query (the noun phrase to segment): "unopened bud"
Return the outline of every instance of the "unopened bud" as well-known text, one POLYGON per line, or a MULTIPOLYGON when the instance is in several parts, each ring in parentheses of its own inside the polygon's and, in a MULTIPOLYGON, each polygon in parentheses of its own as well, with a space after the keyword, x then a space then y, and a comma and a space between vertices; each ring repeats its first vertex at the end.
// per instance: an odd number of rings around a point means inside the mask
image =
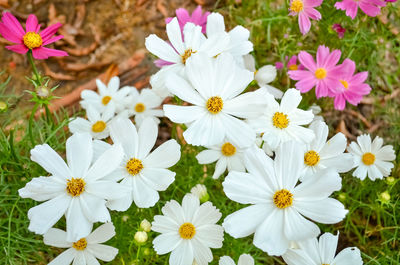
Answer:
POLYGON ((7 103, 3 101, 0 101, 0 111, 6 111, 8 107, 7 103))
POLYGON ((379 195, 381 202, 386 203, 388 203, 389 202, 391 197, 388 191, 385 191, 379 195))
POLYGON ((387 176, 386 181, 389 185, 393 185, 395 182, 395 178, 393 177, 388 177, 387 176))
POLYGON ((137 243, 141 244, 146 242, 148 238, 148 236, 146 232, 142 231, 139 231, 135 233, 134 238, 137 243))
POLYGON ((203 203, 209 200, 209 194, 207 193, 207 189, 205 185, 199 184, 198 184, 191 189, 191 193, 199 198, 201 203, 203 203))
POLYGON ((50 93, 47 87, 43 86, 41 86, 37 88, 37 94, 39 97, 44 98, 48 97, 50 93))
POLYGON ((146 232, 150 232, 151 230, 151 223, 146 219, 145 219, 141 221, 140 226, 141 229, 146 232))

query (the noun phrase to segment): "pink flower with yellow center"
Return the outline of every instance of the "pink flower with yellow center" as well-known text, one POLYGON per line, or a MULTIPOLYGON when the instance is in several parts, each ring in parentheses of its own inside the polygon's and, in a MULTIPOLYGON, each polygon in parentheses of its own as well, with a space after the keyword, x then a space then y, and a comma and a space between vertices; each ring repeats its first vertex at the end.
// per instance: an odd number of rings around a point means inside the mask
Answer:
POLYGON ((330 52, 329 48, 322 45, 317 49, 316 63, 313 57, 308 53, 304 51, 301 51, 298 56, 300 62, 305 68, 305 70, 294 70, 288 71, 289 76, 291 79, 299 81, 295 85, 300 92, 305 93, 312 89, 315 85, 316 94, 317 98, 335 95, 334 94, 337 89, 344 89, 343 84, 339 81, 338 76, 342 76, 344 70, 342 65, 337 65, 341 56, 341 50, 334 50, 330 52))
POLYGON ((317 7, 322 4, 323 0, 291 0, 290 3, 289 11, 290 11, 289 15, 293 16, 298 15, 298 19, 300 31, 304 36, 310 30, 311 24, 310 18, 314 20, 320 20, 321 18, 321 14, 313 7, 317 7))
POLYGON ((386 5, 385 1, 379 0, 344 0, 340 2, 336 2, 335 7, 339 10, 344 10, 346 11, 346 15, 353 19, 357 16, 358 7, 366 14, 369 16, 374 17, 380 14, 380 8, 386 6, 386 5))
POLYGON ((25 54, 31 49, 34 59, 46 59, 52 56, 68 56, 68 54, 64 51, 44 47, 44 46, 55 42, 63 38, 63 35, 52 37, 62 25, 61 23, 57 23, 48 27, 39 33, 40 27, 36 15, 30 14, 26 22, 26 30, 24 30, 18 20, 9 12, 5 12, 1 18, 0 27, 0 34, 7 40, 16 44, 17 45, 6 46, 6 48, 17 53, 25 54))
MULTIPOLYGON (((290 70, 303 70, 304 68, 304 66, 299 63, 298 65, 297 61, 298 57, 297 55, 294 55, 288 60, 287 65, 287 69, 290 70)), ((277 69, 282 69, 284 65, 282 62, 277 62, 275 65, 277 69)), ((287 55, 285 58, 285 61, 287 61, 288 57, 287 55)))
POLYGON ((349 59, 345 59, 342 65, 345 70, 339 80, 342 84, 344 88, 338 88, 333 96, 335 97, 334 104, 335 109, 342 110, 346 107, 346 101, 353 105, 357 105, 361 100, 364 95, 368 95, 372 89, 368 84, 364 83, 368 76, 368 72, 362 72, 354 74, 356 66, 354 61, 349 59))

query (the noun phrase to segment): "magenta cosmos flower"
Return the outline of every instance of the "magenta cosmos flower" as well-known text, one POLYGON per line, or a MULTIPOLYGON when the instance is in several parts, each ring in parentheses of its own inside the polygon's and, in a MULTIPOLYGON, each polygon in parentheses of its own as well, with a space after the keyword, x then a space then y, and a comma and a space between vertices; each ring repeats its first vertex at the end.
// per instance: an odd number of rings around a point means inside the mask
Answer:
POLYGON ((358 7, 366 14, 369 16, 374 17, 380 14, 380 9, 386 5, 385 1, 379 0, 344 0, 340 2, 338 2, 337 1, 335 5, 336 9, 344 10, 346 11, 346 15, 353 19, 357 16, 358 7))
POLYGON ((0 34, 6 39, 11 42, 16 43, 16 45, 6 46, 7 49, 21 54, 26 54, 30 50, 32 50, 32 54, 35 59, 46 59, 52 56, 68 56, 68 54, 64 51, 47 48, 44 46, 52 43, 64 37, 61 35, 53 37, 53 36, 62 25, 60 22, 48 27, 39 33, 40 27, 36 15, 30 14, 26 22, 26 32, 17 19, 9 12, 5 12, 0 23, 0 34))
MULTIPOLYGON (((304 68, 304 66, 300 64, 297 63, 298 56, 294 55, 288 60, 287 65, 287 69, 290 70, 303 70, 304 68)), ((275 65, 277 69, 282 69, 284 65, 282 62, 276 62, 275 65)), ((285 62, 288 58, 286 55, 285 60, 285 62)))
POLYGON ((346 101, 353 105, 358 105, 364 95, 368 95, 372 89, 368 84, 364 83, 368 76, 368 72, 362 72, 354 74, 356 66, 354 61, 349 59, 345 59, 342 65, 345 70, 339 80, 344 88, 340 88, 336 89, 334 96, 335 97, 334 104, 335 109, 342 110, 346 107, 346 101))
POLYGON ((343 65, 337 65, 341 55, 341 50, 334 50, 330 52, 328 47, 322 45, 318 47, 316 59, 318 60, 315 62, 312 56, 308 53, 304 51, 301 51, 298 56, 300 62, 305 68, 305 70, 294 70, 288 71, 289 76, 291 79, 299 81, 295 85, 298 90, 303 93, 307 92, 315 86, 316 94, 317 98, 324 97, 329 95, 332 96, 337 89, 344 89, 344 87, 337 77, 342 75, 343 69, 343 65))
POLYGON ((320 20, 321 18, 321 14, 313 7, 317 7, 322 4, 323 0, 291 0, 290 2, 289 15, 293 16, 298 15, 298 20, 299 24, 300 32, 304 35, 310 30, 311 24, 310 18, 316 20, 320 20))

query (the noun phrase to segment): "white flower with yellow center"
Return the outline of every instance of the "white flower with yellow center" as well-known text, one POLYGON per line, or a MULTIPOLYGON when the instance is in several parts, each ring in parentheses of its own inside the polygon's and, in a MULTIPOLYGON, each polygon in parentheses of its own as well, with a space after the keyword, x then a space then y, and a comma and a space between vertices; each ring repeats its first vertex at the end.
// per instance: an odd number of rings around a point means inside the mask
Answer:
MULTIPOLYGON (((244 61, 243 56, 249 54, 253 49, 253 43, 249 39, 250 35, 250 31, 242 26, 236 26, 230 31, 228 33, 230 40, 229 45, 225 46, 222 52, 229 53, 233 56, 238 64, 243 67, 244 65, 244 61)), ((206 32, 208 38, 211 38, 215 36, 219 36, 221 34, 226 33, 225 27, 224 18, 221 14, 217 13, 212 13, 207 17, 207 21, 206 32)))
POLYGON ((304 160, 301 181, 302 181, 307 177, 312 175, 318 171, 323 169, 330 168, 335 170, 339 173, 347 172, 353 168, 354 162, 352 155, 348 153, 344 153, 347 146, 347 140, 344 134, 338 133, 327 141, 329 130, 328 126, 323 121, 314 121, 309 127, 309 129, 313 130, 316 136, 310 144, 306 144, 304 152, 304 160))
POLYGON ((314 116, 311 111, 305 111, 297 108, 302 99, 299 91, 295 89, 290 89, 285 92, 279 105, 272 95, 266 95, 267 101, 267 108, 265 108, 263 113, 260 117, 253 119, 249 119, 248 123, 255 129, 257 133, 263 133, 262 139, 274 150, 282 143, 293 140, 298 142, 309 143, 313 140, 315 136, 313 131, 302 126, 308 124, 312 121, 314 116))
MULTIPOLYGON (((173 139, 169 140, 161 145, 152 152, 150 152, 156 143, 158 132, 157 124, 150 118, 145 119, 138 130, 130 120, 125 118, 119 118, 114 121, 110 127, 110 136, 114 143, 122 146, 124 152, 124 156, 118 168, 109 174, 106 178, 117 181, 122 180, 120 184, 129 189, 129 193, 119 199, 110 201, 106 204, 111 210, 125 211, 130 207, 133 201, 139 208, 146 208, 154 206, 159 199, 158 191, 165 191, 175 179, 175 172, 166 169, 176 164, 179 161, 181 153, 179 144, 173 139)), ((101 153, 110 148, 110 144, 96 142, 96 148, 97 152, 101 153)))
POLYGON ((127 102, 127 97, 130 91, 131 87, 127 86, 120 88, 120 82, 119 77, 115 76, 116 77, 111 78, 107 86, 102 82, 98 78, 96 81, 98 93, 91 90, 82 90, 81 95, 82 100, 80 102, 82 108, 86 109, 90 106, 95 107, 97 111, 101 113, 105 111, 106 106, 113 102, 115 106, 115 111, 118 113, 124 110, 127 102))
POLYGON ((97 259, 107 262, 112 261, 118 253, 118 249, 102 244, 103 243, 111 239, 115 234, 115 226, 110 222, 100 226, 87 236, 73 242, 67 240, 67 233, 61 229, 51 228, 44 236, 44 244, 60 248, 68 248, 47 265, 68 265, 72 263, 75 265, 92 265, 99 264, 97 259))
MULTIPOLYGON (((247 254, 243 254, 241 255, 240 256, 237 265, 254 265, 254 260, 251 255, 247 254)), ((235 263, 233 259, 228 256, 222 256, 219 261, 219 265, 235 265, 235 263)))
POLYGON ((363 263, 359 249, 355 247, 349 247, 344 249, 335 256, 337 248, 338 240, 339 235, 334 235, 330 233, 325 233, 319 237, 319 241, 317 238, 310 239, 305 241, 297 242, 298 248, 291 248, 282 256, 285 262, 289 265, 358 265, 362 265, 363 263))
POLYGON ((228 141, 223 141, 222 143, 212 146, 207 147, 207 149, 200 152, 196 157, 200 164, 209 164, 217 161, 215 168, 214 173, 212 177, 215 179, 219 178, 228 168, 229 173, 234 170, 236 171, 245 172, 245 168, 243 162, 243 153, 244 149, 238 147, 228 141))
POLYGON ((95 139, 103 139, 108 137, 110 132, 109 131, 109 125, 112 121, 114 117, 115 111, 115 107, 114 103, 110 103, 105 109, 103 113, 100 113, 97 109, 90 105, 86 111, 87 116, 87 120, 83 118, 79 117, 72 120, 68 125, 70 132, 75 133, 88 133, 95 139))
POLYGON ((40 177, 34 178, 18 191, 21 198, 30 198, 43 203, 31 208, 28 212, 28 218, 30 219, 29 230, 38 234, 45 234, 65 213, 67 229, 67 240, 73 242, 87 236, 92 231, 92 222, 110 222, 111 218, 106 206, 106 201, 126 196, 128 190, 122 185, 104 178, 108 174, 117 168, 123 157, 123 151, 121 145, 116 145, 105 152, 92 164, 93 147, 90 135, 77 133, 66 140, 66 153, 67 163, 47 144, 35 146, 31 151, 31 159, 40 165, 52 175, 48 177, 40 177))
POLYGON ((210 248, 221 248, 224 234, 222 226, 216 224, 222 215, 218 209, 210 202, 206 202, 200 205, 199 199, 195 196, 191 194, 186 194, 183 199, 182 206, 174 200, 168 201, 162 209, 163 215, 156 215, 152 224, 152 231, 162 233, 153 240, 153 247, 158 255, 162 255, 171 252, 169 260, 169 265, 182 265, 193 264, 194 260, 199 265, 206 265, 214 259, 210 248))
POLYGON ((200 53, 193 56, 192 60, 187 63, 186 70, 188 81, 180 76, 172 74, 167 80, 167 86, 170 91, 181 99, 194 105, 186 106, 164 105, 165 116, 176 123, 185 123, 189 124, 188 128, 183 134, 184 138, 189 144, 196 145, 210 146, 221 143, 225 138, 234 145, 240 148, 247 147, 253 144, 256 136, 254 130, 241 118, 255 118, 261 114, 266 105, 265 97, 258 91, 239 94, 245 90, 247 86, 253 79, 253 74, 249 71, 241 68, 237 66, 232 56, 228 54, 221 54, 215 59, 208 58, 200 53))
POLYGON ((362 135, 357 137, 357 143, 353 142, 349 145, 348 150, 353 156, 355 161, 356 170, 353 172, 353 176, 363 180, 368 176, 371 180, 380 179, 384 177, 389 176, 392 168, 394 167, 393 163, 389 162, 396 159, 395 153, 393 149, 393 146, 389 145, 383 146, 383 139, 378 136, 377 135, 371 144, 371 138, 369 134, 367 135, 362 135))
POLYGON ((128 104, 126 105, 127 109, 120 115, 125 115, 125 111, 128 117, 134 116, 134 118, 136 125, 140 126, 146 118, 150 118, 154 120, 157 124, 161 121, 157 117, 163 117, 163 111, 160 107, 163 99, 154 93, 152 89, 145 88, 140 91, 140 94, 135 87, 132 87, 130 92, 128 104))
POLYGON ((320 234, 320 229, 312 221, 327 224, 333 224, 341 221, 348 212, 340 202, 328 197, 335 191, 341 190, 341 179, 335 170, 324 170, 308 178, 302 183, 297 185, 299 179, 303 161, 302 154, 302 146, 298 143, 291 141, 283 143, 277 150, 274 161, 258 148, 251 149, 246 151, 244 160, 246 168, 249 173, 237 172, 230 172, 223 183, 224 191, 228 198, 239 203, 251 205, 229 215, 225 219, 223 225, 226 232, 235 238, 241 238, 254 234, 253 244, 270 255, 283 255, 289 247, 291 241, 307 240, 320 234))

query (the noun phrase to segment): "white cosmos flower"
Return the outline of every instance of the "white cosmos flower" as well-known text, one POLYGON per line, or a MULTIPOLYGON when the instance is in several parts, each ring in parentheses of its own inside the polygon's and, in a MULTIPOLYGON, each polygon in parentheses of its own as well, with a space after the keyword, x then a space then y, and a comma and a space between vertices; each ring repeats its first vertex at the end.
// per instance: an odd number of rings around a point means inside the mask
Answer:
POLYGON ((121 115, 121 116, 126 114, 129 117, 134 116, 134 118, 136 125, 140 126, 146 118, 150 118, 154 120, 157 124, 161 121, 157 118, 163 116, 163 110, 159 108, 163 100, 161 97, 154 93, 152 89, 144 88, 139 93, 135 87, 132 87, 129 97, 129 100, 126 106, 127 108, 121 115))
MULTIPOLYGON (((251 255, 247 254, 243 254, 241 255, 240 256, 237 265, 254 265, 254 260, 251 255)), ((235 265, 235 263, 233 259, 227 256, 222 256, 219 261, 219 265, 235 265)))
POLYGON ((348 153, 344 153, 347 146, 347 140, 344 134, 339 132, 327 141, 329 129, 325 122, 321 121, 315 121, 308 127, 315 132, 315 137, 313 141, 305 146, 304 155, 303 154, 304 159, 301 181, 302 181, 307 177, 322 169, 331 168, 335 170, 339 173, 347 172, 353 168, 354 162, 352 155, 348 153))
POLYGON ((32 208, 27 212, 30 223, 28 229, 38 234, 45 234, 65 213, 67 228, 67 240, 73 242, 87 236, 92 229, 92 222, 107 222, 111 221, 109 212, 106 207, 106 200, 114 199, 126 196, 128 190, 114 181, 106 180, 105 176, 116 169, 123 157, 123 151, 121 145, 116 145, 106 151, 92 164, 93 147, 90 135, 77 133, 66 140, 66 153, 67 163, 47 144, 35 146, 31 151, 31 159, 43 167, 51 176, 34 178, 23 188, 19 189, 19 195, 23 198, 30 198, 43 203, 32 208))
POLYGON ((96 79, 97 89, 98 87, 98 93, 91 90, 82 90, 81 95, 82 100, 80 102, 82 108, 87 109, 89 105, 95 107, 99 113, 104 112, 106 107, 109 103, 113 102, 115 106, 115 111, 118 113, 124 110, 127 101, 127 97, 129 93, 131 88, 127 86, 120 88, 120 78, 116 76, 111 78, 107 86, 102 82, 98 79, 96 79))
POLYGON ((118 252, 116 248, 102 244, 112 238, 115 234, 115 229, 113 224, 110 222, 100 226, 87 236, 73 242, 67 240, 67 233, 61 229, 51 228, 44 236, 44 244, 60 248, 69 248, 54 259, 47 265, 70 265, 73 261, 73 265, 95 265, 100 263, 96 259, 108 262, 114 259, 118 252))
POLYGON ((282 143, 292 140, 304 143, 310 143, 315 137, 314 132, 310 129, 301 126, 308 124, 312 121, 314 116, 311 111, 305 111, 297 108, 302 98, 299 91, 295 89, 288 89, 282 98, 281 103, 276 102, 272 95, 266 95, 267 101, 267 108, 264 109, 264 113, 258 118, 248 120, 249 124, 255 129, 257 133, 263 133, 262 139, 274 150, 282 143))
MULTIPOLYGON (((121 197, 116 200, 111 200, 106 204, 110 209, 124 211, 128 209, 134 201, 137 206, 141 208, 146 208, 154 206, 159 199, 158 191, 165 191, 175 179, 175 172, 166 169, 176 164, 179 161, 181 153, 179 144, 173 139, 164 143, 152 152, 150 152, 154 146, 158 135, 158 128, 156 123, 150 118, 145 119, 137 131, 134 124, 128 119, 123 118, 119 118, 114 121, 110 127, 111 137, 114 143, 122 146, 124 155, 122 160, 117 169, 112 172, 106 178, 116 181, 123 180, 119 183, 131 191, 123 197, 121 197)), ((96 146, 97 152, 101 153, 110 148, 110 144, 96 142, 96 146)))
MULTIPOLYGON (((222 52, 226 52, 231 54, 239 64, 242 67, 244 67, 244 61, 243 56, 250 53, 253 49, 253 42, 249 41, 250 33, 247 29, 241 26, 237 26, 228 32, 230 40, 229 45, 225 46, 222 52)), ((207 21, 206 32, 208 38, 211 38, 215 36, 218 36, 223 33, 226 33, 225 28, 224 18, 221 14, 217 13, 212 13, 207 17, 207 21)))
POLYGON ((362 135, 357 137, 357 143, 353 142, 349 145, 348 150, 353 156, 355 161, 356 170, 353 172, 353 176, 363 180, 368 176, 371 180, 380 179, 390 175, 391 169, 395 166, 390 162, 396 159, 395 153, 393 149, 393 146, 389 145, 383 146, 383 139, 378 136, 377 135, 371 144, 371 138, 369 134, 367 135, 362 135))
POLYGON ((198 265, 205 265, 212 261, 213 257, 210 248, 221 248, 223 239, 223 228, 216 224, 222 215, 218 209, 210 202, 206 202, 200 205, 199 199, 195 196, 191 194, 187 194, 183 197, 182 206, 174 200, 168 201, 162 209, 163 215, 156 215, 152 224, 152 230, 163 234, 156 237, 153 241, 153 246, 158 255, 162 255, 171 252, 169 260, 169 265, 185 265, 192 264, 194 260, 198 265))
POLYGON ((207 149, 200 152, 196 157, 200 164, 209 164, 217 161, 214 172, 213 177, 215 179, 219 178, 225 171, 227 168, 229 172, 234 170, 236 171, 245 172, 245 168, 243 162, 243 153, 245 149, 237 147, 228 141, 223 141, 222 143, 215 145, 207 147, 207 149))
POLYGON ((350 247, 345 249, 340 252, 335 256, 336 251, 338 242, 339 235, 334 235, 330 233, 325 233, 319 237, 319 241, 315 238, 304 241, 298 242, 297 243, 299 247, 298 249, 290 249, 282 256, 285 262, 289 265, 319 265, 323 264, 336 265, 362 265, 363 263, 361 256, 360 250, 355 247, 350 247))
POLYGON ((265 98, 259 90, 238 95, 245 90, 247 86, 253 79, 253 74, 249 71, 241 68, 236 65, 232 56, 228 54, 221 54, 215 59, 210 59, 198 52, 187 64, 186 69, 188 81, 177 75, 172 74, 167 80, 166 85, 171 92, 183 100, 193 104, 193 106, 186 106, 164 105, 165 116, 175 123, 189 123, 188 129, 183 134, 184 138, 189 144, 196 145, 211 146, 222 142, 225 138, 230 142, 240 148, 249 146, 255 143, 255 133, 253 129, 240 118, 244 118, 257 117, 262 112, 266 105, 265 98))
POLYGON ((78 117, 72 120, 68 125, 70 132, 75 133, 88 133, 95 139, 103 139, 109 137, 109 125, 113 120, 115 112, 115 106, 113 102, 110 102, 106 107, 103 113, 100 113, 97 109, 90 105, 87 107, 86 112, 88 120, 78 117))
POLYGON ((302 183, 297 185, 303 161, 302 154, 302 146, 298 143, 292 141, 283 143, 277 150, 274 161, 258 148, 246 151, 244 162, 249 173, 237 172, 230 172, 223 183, 224 191, 228 198, 239 203, 252 205, 231 214, 225 218, 223 225, 226 232, 235 238, 241 238, 254 234, 253 244, 270 255, 283 255, 289 247, 290 241, 297 241, 309 239, 318 236, 321 230, 312 221, 327 224, 333 224, 341 221, 348 212, 340 202, 328 197, 335 191, 341 190, 341 179, 335 170, 324 170, 308 178, 302 183))

